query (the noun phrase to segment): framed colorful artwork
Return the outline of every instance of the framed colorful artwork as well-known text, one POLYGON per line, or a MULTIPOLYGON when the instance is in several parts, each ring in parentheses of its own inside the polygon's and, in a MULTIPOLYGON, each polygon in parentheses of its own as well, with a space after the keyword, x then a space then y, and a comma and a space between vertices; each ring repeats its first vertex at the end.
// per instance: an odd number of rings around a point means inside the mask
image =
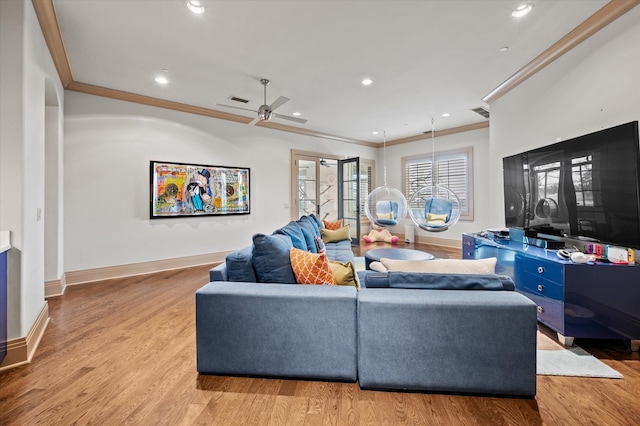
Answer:
POLYGON ((250 214, 250 168, 216 166, 197 164, 187 164, 168 162, 150 161, 150 218, 168 218, 189 216, 250 214))

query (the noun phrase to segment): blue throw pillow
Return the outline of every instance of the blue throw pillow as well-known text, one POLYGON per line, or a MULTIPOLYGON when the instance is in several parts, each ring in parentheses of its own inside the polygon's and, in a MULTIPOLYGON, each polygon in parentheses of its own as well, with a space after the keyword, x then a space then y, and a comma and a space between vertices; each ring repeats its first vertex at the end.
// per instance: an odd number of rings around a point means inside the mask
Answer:
POLYGON ((302 250, 307 251, 307 243, 305 237, 299 224, 295 221, 291 221, 286 225, 278 230, 274 231, 274 234, 280 234, 289 236, 294 247, 302 250))
POLYGON ((313 253, 318 253, 315 241, 315 229, 309 220, 303 220, 301 219, 297 221, 303 233, 306 244, 306 251, 313 253))
POLYGON ((253 235, 253 243, 252 262, 258 282, 269 283, 297 284, 291 264, 289 254, 290 250, 293 246, 290 236, 279 234, 270 235, 260 234, 253 235))
POLYGON ((229 281, 240 282, 257 282, 256 276, 252 264, 252 246, 247 246, 247 247, 234 251, 226 256, 227 277, 229 281))

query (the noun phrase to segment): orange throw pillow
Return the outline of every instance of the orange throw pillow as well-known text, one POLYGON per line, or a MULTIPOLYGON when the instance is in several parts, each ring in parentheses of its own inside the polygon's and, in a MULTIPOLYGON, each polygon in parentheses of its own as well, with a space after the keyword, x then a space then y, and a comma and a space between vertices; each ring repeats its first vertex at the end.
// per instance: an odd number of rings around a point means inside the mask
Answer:
POLYGON ((342 227, 342 223, 343 223, 342 219, 339 219, 335 221, 328 221, 324 220, 322 221, 325 227, 329 230, 336 230, 342 227))
POLYGON ((291 264, 296 280, 298 284, 309 284, 332 285, 337 285, 328 259, 325 253, 317 254, 303 251, 292 247, 290 250, 290 256, 291 264))

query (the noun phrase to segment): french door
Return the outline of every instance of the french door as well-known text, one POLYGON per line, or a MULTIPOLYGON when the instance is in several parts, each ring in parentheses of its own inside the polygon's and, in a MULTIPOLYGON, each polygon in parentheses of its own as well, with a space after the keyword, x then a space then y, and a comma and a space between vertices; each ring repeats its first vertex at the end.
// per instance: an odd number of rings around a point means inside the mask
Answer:
POLYGON ((350 224, 350 236, 353 244, 359 244, 360 236, 360 199, 359 158, 340 160, 334 157, 312 153, 292 151, 292 221, 303 215, 314 214, 322 220, 334 221, 341 218, 344 225, 350 224))

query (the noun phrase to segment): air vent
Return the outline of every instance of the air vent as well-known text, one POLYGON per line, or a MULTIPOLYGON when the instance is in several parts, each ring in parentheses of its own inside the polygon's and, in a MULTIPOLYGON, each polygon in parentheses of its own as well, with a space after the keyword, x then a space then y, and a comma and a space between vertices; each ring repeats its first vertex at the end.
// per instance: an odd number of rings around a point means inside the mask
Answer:
POLYGON ((489 111, 482 107, 480 107, 472 109, 472 111, 482 116, 487 119, 489 119, 490 115, 489 111))
POLYGON ((250 101, 248 100, 233 96, 231 96, 227 99, 234 101, 246 104, 247 103, 250 101))

